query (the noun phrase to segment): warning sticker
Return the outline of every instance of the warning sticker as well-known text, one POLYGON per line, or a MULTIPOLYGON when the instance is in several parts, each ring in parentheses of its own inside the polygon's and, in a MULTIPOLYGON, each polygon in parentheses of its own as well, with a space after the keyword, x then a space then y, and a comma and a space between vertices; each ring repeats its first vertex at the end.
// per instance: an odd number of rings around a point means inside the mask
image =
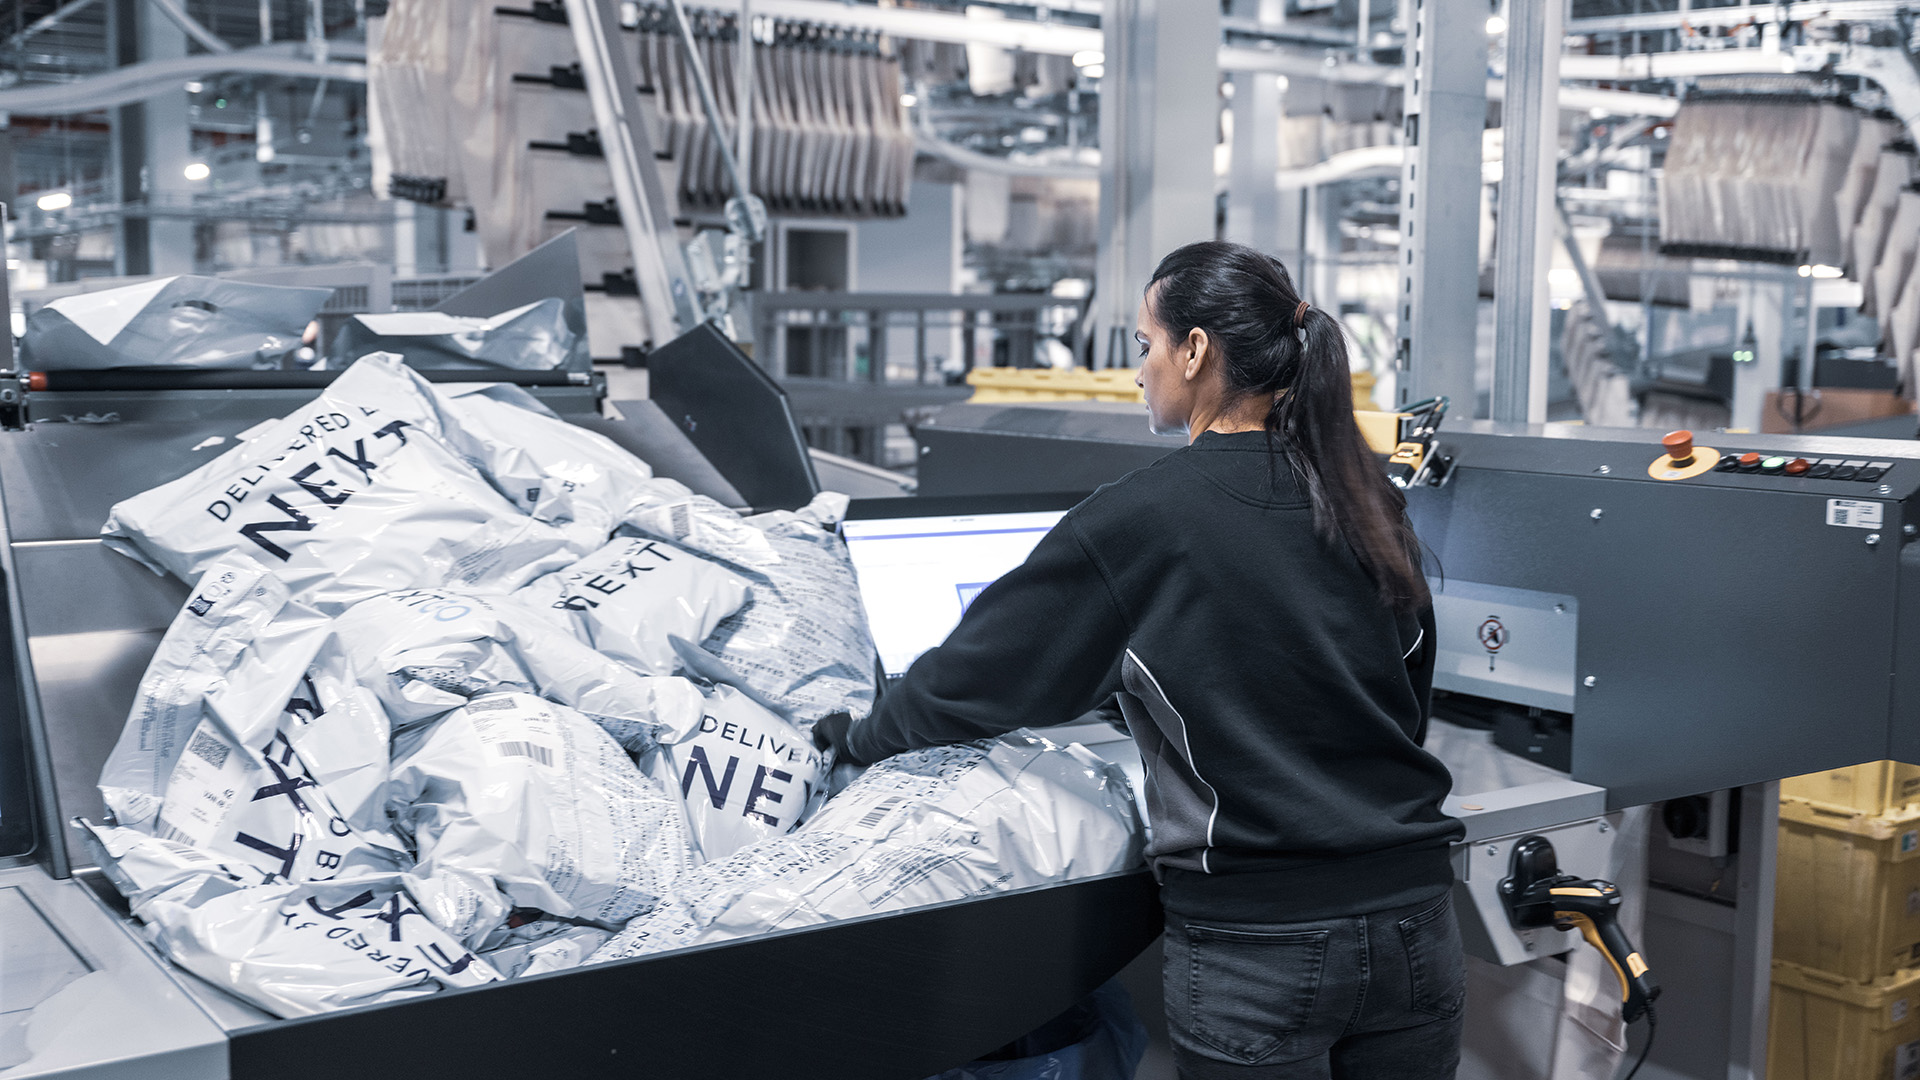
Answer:
POLYGON ((1826 524, 1833 526, 1879 529, 1883 524, 1883 504, 1879 502, 1842 499, 1827 499, 1826 524))

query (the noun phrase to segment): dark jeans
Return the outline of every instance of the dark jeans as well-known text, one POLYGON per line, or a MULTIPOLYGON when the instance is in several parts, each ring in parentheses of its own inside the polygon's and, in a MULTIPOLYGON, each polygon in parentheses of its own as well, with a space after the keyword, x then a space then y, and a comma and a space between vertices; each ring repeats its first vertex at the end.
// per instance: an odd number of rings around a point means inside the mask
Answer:
POLYGON ((1190 921, 1170 911, 1166 921, 1164 982, 1166 1010, 1176 1064, 1183 1080, 1452 1080, 1459 1061, 1465 987, 1464 956, 1449 897, 1363 916, 1293 924, 1250 924, 1190 921))

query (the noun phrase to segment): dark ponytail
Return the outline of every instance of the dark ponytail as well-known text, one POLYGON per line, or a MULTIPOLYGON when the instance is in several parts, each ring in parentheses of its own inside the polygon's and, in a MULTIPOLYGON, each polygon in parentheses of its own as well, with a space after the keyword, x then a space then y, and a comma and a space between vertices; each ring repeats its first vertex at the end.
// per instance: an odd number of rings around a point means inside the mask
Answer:
POLYGON ((1316 530, 1325 540, 1347 544, 1376 584, 1383 602, 1398 610, 1415 610, 1430 602, 1417 539, 1406 516, 1404 495, 1390 483, 1354 420, 1349 357, 1343 332, 1335 317, 1303 303, 1287 271, 1278 260, 1236 243, 1210 241, 1186 245, 1163 258, 1147 289, 1150 314, 1174 341, 1184 340, 1195 328, 1204 330, 1222 362, 1227 392, 1235 400, 1259 397, 1273 400, 1264 422, 1270 448, 1290 465, 1311 500, 1316 530))

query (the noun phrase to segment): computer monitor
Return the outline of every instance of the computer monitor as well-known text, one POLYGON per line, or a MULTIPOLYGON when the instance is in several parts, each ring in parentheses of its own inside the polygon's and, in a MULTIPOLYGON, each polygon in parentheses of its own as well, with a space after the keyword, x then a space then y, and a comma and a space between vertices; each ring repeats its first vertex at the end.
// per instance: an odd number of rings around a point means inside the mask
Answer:
POLYGON ((904 674, 915 658, 945 640, 972 601, 994 580, 1022 563, 1040 540, 1085 493, 858 500, 852 504, 842 528, 884 677, 890 682, 904 674))

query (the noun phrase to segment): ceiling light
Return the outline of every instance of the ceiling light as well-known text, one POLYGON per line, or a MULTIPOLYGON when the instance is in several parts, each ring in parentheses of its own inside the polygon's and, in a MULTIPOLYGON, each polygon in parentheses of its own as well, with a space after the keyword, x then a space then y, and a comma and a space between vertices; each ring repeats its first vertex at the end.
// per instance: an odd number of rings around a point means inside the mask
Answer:
POLYGON ((65 209, 71 206, 73 200, 69 192, 53 192, 42 196, 37 199, 36 204, 41 211, 55 211, 65 209))
POLYGON ((1487 34, 1496 36, 1505 33, 1508 27, 1507 20, 1501 16, 1496 14, 1489 17, 1485 25, 1487 34))
POLYGON ((184 167, 183 173, 186 179, 192 181, 206 180, 210 174, 210 167, 204 162, 193 162, 184 167))
POLYGON ((904 93, 900 95, 900 104, 904 107, 911 108, 918 104, 917 95, 910 93, 904 93))
POLYGON ((1082 50, 1073 54, 1071 60, 1074 66, 1082 68, 1104 65, 1104 54, 1099 50, 1082 50))
POLYGON ((1085 78, 1094 79, 1100 78, 1104 76, 1104 64, 1094 64, 1083 67, 1079 69, 1079 74, 1085 78))
POLYGON ((203 83, 196 81, 190 81, 185 84, 185 91, 191 94, 201 93, 204 89, 203 83))

